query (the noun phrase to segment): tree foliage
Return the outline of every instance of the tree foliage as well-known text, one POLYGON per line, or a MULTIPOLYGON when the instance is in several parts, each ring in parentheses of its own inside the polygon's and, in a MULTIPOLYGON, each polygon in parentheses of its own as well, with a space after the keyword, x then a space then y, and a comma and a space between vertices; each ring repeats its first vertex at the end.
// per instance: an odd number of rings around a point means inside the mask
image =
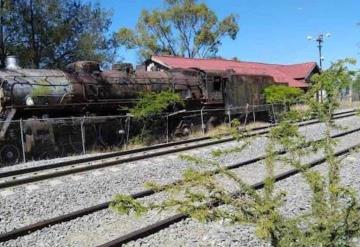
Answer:
POLYGON ((329 69, 325 70, 321 74, 317 74, 313 75, 311 79, 314 83, 307 95, 308 99, 307 100, 311 107, 316 109, 316 112, 321 113, 320 117, 328 117, 330 111, 334 111, 339 104, 338 100, 341 90, 348 88, 353 79, 355 72, 349 68, 349 65, 353 65, 356 64, 356 60, 349 58, 346 59, 337 61, 337 62, 332 64, 329 69), (315 97, 311 97, 321 90, 323 90, 326 94, 325 98, 321 104, 318 103, 315 97))
POLYGON ((217 53, 222 41, 226 37, 235 39, 239 29, 236 16, 232 14, 219 21, 215 13, 204 3, 198 3, 197 0, 165 0, 166 4, 166 9, 156 9, 151 11, 143 10, 137 24, 136 28, 133 30, 126 28, 121 28, 118 33, 119 43, 129 49, 138 48, 141 57, 146 58, 154 54, 166 54, 187 57, 206 57, 217 53))
POLYGON ((133 116, 139 126, 139 131, 133 134, 136 135, 132 138, 131 143, 136 144, 150 144, 159 140, 159 135, 164 133, 164 129, 169 128, 166 126, 167 120, 164 114, 167 112, 171 112, 178 107, 182 107, 184 103, 180 95, 174 91, 168 90, 169 91, 153 92, 144 92, 140 93, 138 100, 134 107, 130 108, 130 112, 133 116))
POLYGON ((170 107, 178 104, 182 105, 183 103, 181 96, 179 94, 172 91, 163 91, 159 92, 145 92, 141 93, 139 99, 137 103, 134 107, 130 109, 130 113, 136 118, 140 119, 149 118, 154 116, 158 117, 157 116, 165 111, 170 107))
POLYGON ((113 59, 116 46, 115 38, 111 35, 107 35, 111 22, 111 13, 98 5, 94 5, 77 0, 18 0, 16 1, 5 0, 2 10, 3 14, 4 12, 2 25, 3 35, 3 44, 0 55, 3 67, 6 55, 14 55, 18 56, 22 66, 35 68, 50 67, 62 68, 67 64, 77 60, 111 61, 113 59))
MULTIPOLYGON (((352 188, 340 182, 340 165, 345 157, 337 157, 335 153, 336 142, 331 138, 331 130, 338 128, 334 123, 331 117, 337 105, 338 95, 341 89, 347 86, 348 80, 353 75, 346 65, 355 61, 346 59, 337 62, 321 74, 313 77, 314 84, 305 96, 306 102, 310 107, 309 112, 324 124, 325 130, 323 139, 309 142, 294 122, 303 119, 302 113, 293 110, 285 113, 280 123, 269 132, 266 150, 266 157, 264 163, 265 178, 263 191, 258 191, 243 182, 242 178, 214 159, 220 155, 229 153, 229 150, 222 152, 217 151, 209 157, 201 158, 190 156, 181 156, 193 166, 184 172, 183 180, 169 185, 147 184, 150 188, 156 191, 166 191, 170 197, 164 201, 140 205, 128 198, 124 201, 123 196, 115 198, 111 205, 113 209, 121 213, 129 213, 133 210, 138 213, 143 214, 150 210, 176 209, 185 214, 201 221, 226 220, 235 224, 250 223, 256 225, 256 232, 259 237, 268 241, 274 246, 327 246, 331 247, 340 246, 352 246, 352 240, 360 234, 360 206, 356 192, 352 188), (293 217, 283 216, 281 208, 284 204, 285 191, 279 191, 275 189, 275 175, 277 166, 284 165, 297 169, 310 188, 311 194, 310 209, 304 212, 299 212, 293 217), (327 173, 323 174, 303 163, 306 156, 311 154, 324 155, 326 162, 327 173), (317 102, 314 96, 320 89, 325 90, 327 95, 322 102, 317 102), (224 186, 224 178, 231 182, 231 186, 224 186), (284 155, 278 155, 278 149, 288 152, 284 155), (220 208, 219 205, 228 205, 220 208)), ((252 140, 242 140, 237 149, 232 148, 234 152, 242 151, 252 140)))
POLYGON ((354 77, 352 83, 352 87, 353 91, 357 92, 358 94, 360 91, 360 74, 358 71, 354 77))
POLYGON ((287 103, 293 103, 299 99, 303 94, 304 93, 301 89, 280 85, 272 85, 264 89, 265 99, 266 97, 266 102, 269 103, 273 104, 280 103, 284 104, 287 103))

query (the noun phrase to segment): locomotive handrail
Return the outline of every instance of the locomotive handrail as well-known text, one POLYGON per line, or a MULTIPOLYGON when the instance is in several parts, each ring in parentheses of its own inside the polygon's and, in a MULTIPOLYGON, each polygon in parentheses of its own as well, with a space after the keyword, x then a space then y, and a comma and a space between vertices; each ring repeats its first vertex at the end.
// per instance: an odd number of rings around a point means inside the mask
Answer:
MULTIPOLYGON (((67 87, 69 86, 69 82, 68 84, 58 84, 54 85, 44 84, 31 82, 27 81, 25 82, 21 82, 16 79, 21 78, 21 76, 14 76, 12 77, 13 81, 15 81, 16 84, 27 85, 31 85, 31 86, 35 85, 40 86, 48 86, 52 87, 56 86, 67 87)), ((44 77, 43 75, 42 77, 44 77)))
POLYGON ((59 104, 63 104, 62 103, 66 96, 71 95, 73 95, 71 93, 67 92, 65 93, 64 93, 59 102, 59 104))

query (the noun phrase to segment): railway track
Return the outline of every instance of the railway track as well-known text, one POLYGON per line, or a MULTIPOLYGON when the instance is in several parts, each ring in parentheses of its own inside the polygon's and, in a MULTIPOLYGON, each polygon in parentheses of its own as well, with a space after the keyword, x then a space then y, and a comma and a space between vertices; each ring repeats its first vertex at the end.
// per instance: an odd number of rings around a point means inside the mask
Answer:
MULTIPOLYGON (((24 236, 38 230, 54 225, 70 221, 77 218, 94 213, 95 212, 108 208, 110 202, 109 201, 90 207, 89 207, 56 217, 45 220, 32 224, 1 234, 0 235, 0 242, 4 242, 22 236, 24 236)), ((258 156, 258 157, 234 164, 228 166, 227 169, 235 169, 244 166, 249 165, 262 160, 265 159, 265 156, 258 156)), ((155 192, 150 190, 146 190, 130 195, 137 199, 146 197, 155 194, 155 192)), ((336 138, 348 135, 360 131, 360 128, 358 128, 334 135, 333 138, 336 138)), ((297 171, 288 171, 286 177, 292 174, 297 171)), ((354 146, 346 149, 343 153, 349 152, 354 146)), ((162 226, 166 225, 166 222, 172 222, 168 219, 169 220, 160 224, 162 226)), ((283 151, 279 151, 278 154, 280 155, 286 153, 283 151)), ((176 216, 173 220, 179 219, 176 216)), ((281 175, 285 178, 285 173, 281 175)), ((126 239, 130 239, 128 234, 126 239)), ((140 230, 144 232, 144 229, 140 230)), ((124 237, 120 238, 124 240, 124 237)), ((322 158, 318 160, 323 160, 322 158)), ((318 161, 317 163, 322 162, 318 161)), ((216 171, 213 172, 216 173, 216 171)), ((134 235, 134 233, 131 234, 134 235)))
MULTIPOLYGON (((220 139, 213 139, 210 137, 201 137, 182 141, 156 145, 132 150, 116 152, 107 154, 60 162, 56 163, 19 169, 6 171, 0 171, 0 189, 3 189, 16 186, 68 175, 118 165, 124 163, 142 160, 180 152, 219 144, 234 141, 234 138, 230 137, 224 137, 220 139)), ((273 125, 258 127, 250 130, 248 136, 252 136, 266 134, 273 125)), ((356 110, 351 110, 349 111, 335 113, 333 119, 339 119, 349 117, 356 115, 356 110)), ((300 126, 305 126, 319 123, 319 120, 309 120, 297 124, 300 126)))
MULTIPOLYGON (((183 213, 179 213, 169 217, 142 228, 136 230, 121 236, 113 240, 103 244, 96 246, 99 247, 114 247, 122 245, 142 238, 147 237, 160 231, 164 229, 189 217, 183 213)), ((275 176, 275 183, 284 180, 297 174, 300 172, 298 169, 292 169, 285 172, 279 174, 275 176)), ((311 168, 326 162, 326 157, 322 157, 303 165, 304 167, 311 168)), ((350 152, 355 149, 360 147, 360 143, 339 151, 334 154, 338 157, 346 154, 350 152)), ((265 182, 264 180, 250 185, 253 189, 258 190, 264 188, 265 182)), ((219 206, 215 201, 209 203, 212 205, 219 206)), ((234 193, 234 197, 238 195, 238 193, 234 193)))

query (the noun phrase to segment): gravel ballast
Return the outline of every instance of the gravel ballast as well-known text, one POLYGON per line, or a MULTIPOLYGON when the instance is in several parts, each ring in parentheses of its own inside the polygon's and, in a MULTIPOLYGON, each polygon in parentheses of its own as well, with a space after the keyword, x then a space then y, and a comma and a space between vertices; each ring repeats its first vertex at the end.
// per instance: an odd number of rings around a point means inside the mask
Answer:
MULTIPOLYGON (((77 181, 71 176, 61 177, 61 183, 53 186, 49 186, 46 181, 36 184, 40 187, 31 191, 25 186, 21 186, 13 190, 14 194, 6 196, 1 202, 0 216, 2 231, 8 231, 15 227, 35 222, 34 220, 44 219, 109 200, 115 193, 128 193, 141 190, 143 182, 150 180, 165 183, 171 182, 180 177, 180 171, 189 166, 186 162, 176 159, 162 159, 156 158, 148 163, 140 162, 120 165, 117 171, 106 169, 91 172, 77 175, 83 177, 77 181)), ((116 218, 119 217, 108 210, 104 210, 91 215, 39 231, 18 240, 28 239, 27 244, 44 242, 49 243, 53 240, 56 247, 57 242, 62 243, 58 246, 72 246, 76 242, 76 246, 82 246, 82 241, 78 242, 71 240, 69 243, 68 233, 78 233, 82 236, 88 225, 97 225, 95 229, 91 228, 88 232, 95 231, 97 232, 103 228, 116 228, 116 225, 110 223, 112 220, 118 223, 117 227, 124 228, 123 219, 116 218), (54 241, 60 237, 59 241, 54 241), (101 221, 106 218, 105 222, 101 221)), ((249 159, 260 155, 263 149, 266 138, 258 136, 249 148, 245 150, 240 154, 232 154, 220 159, 225 163, 249 159)), ((321 134, 319 125, 315 126, 307 126, 305 129, 309 139, 318 138, 321 134)), ((359 125, 359 117, 348 119, 340 119, 336 123, 353 128, 359 125)), ((360 138, 360 134, 356 133, 346 137, 346 141, 339 142, 339 146, 350 145, 356 143, 360 138)), ((244 175, 252 180, 251 174, 261 174, 261 164, 257 170, 249 169, 250 174, 244 175)), ((196 152, 197 155, 207 157, 209 154, 208 148, 196 152)), ((116 232, 109 237, 115 237, 121 234, 116 232)))
MULTIPOLYGON (((110 200, 114 194, 121 193, 134 193, 144 189, 143 184, 148 181, 155 181, 159 183, 169 183, 181 178, 181 174, 183 170, 189 167, 188 163, 177 158, 178 155, 170 155, 163 158, 155 158, 137 162, 122 164, 118 166, 81 173, 43 181, 13 188, 6 190, 0 190, 0 196, 5 192, 4 200, 0 200, 0 217, 1 221, 0 228, 0 232, 6 232, 22 226, 91 206, 110 200)), ((256 137, 246 149, 239 153, 235 153, 224 156, 218 159, 225 164, 242 161, 254 158, 265 153, 264 148, 266 141, 266 137, 256 137)), ((235 142, 229 142, 229 143, 203 148, 193 151, 187 151, 186 153, 193 153, 200 157, 209 157, 211 151, 209 150, 227 146, 234 146, 240 144, 235 142)), ((302 128, 309 139, 313 139, 320 138, 321 132, 319 130, 320 123, 302 128)), ((359 117, 351 118, 339 119, 337 123, 354 129, 356 121, 360 127, 359 117)), ((337 129, 334 133, 339 133, 337 129)))
MULTIPOLYGON (((118 215, 109 210, 103 210, 93 214, 68 222, 50 227, 23 237, 3 243, 4 246, 46 246, 50 245, 59 246, 95 246, 118 237, 133 230, 143 227, 167 216, 171 215, 171 213, 158 214, 154 211, 142 218, 134 218, 130 216, 118 215)), ((128 244, 128 246, 270 246, 265 242, 260 240, 254 235, 254 226, 239 225, 237 226, 222 222, 214 222, 207 224, 202 224, 193 220, 187 219, 153 235, 128 244)), ((276 187, 278 191, 283 190, 287 191, 286 202, 282 210, 284 214, 291 216, 308 208, 308 204, 310 199, 306 184, 300 175, 297 175, 277 183, 276 187)), ((357 188, 360 195, 360 187, 359 166, 360 153, 350 155, 345 161, 341 174, 344 182, 357 188)), ((157 194, 141 201, 150 201, 163 199, 162 194, 157 194)), ((321 165, 313 169, 316 169, 322 172, 326 172, 326 165, 321 165)), ((236 170, 238 174, 245 171, 240 168, 236 170)))
MULTIPOLYGON (((255 233, 255 226, 249 225, 233 225, 225 222, 212 222, 203 224, 191 219, 186 219, 146 238, 131 242, 126 245, 127 247, 150 246, 210 246, 242 246, 247 247, 270 246, 270 244, 258 238, 255 233)), ((286 193, 285 202, 281 209, 282 214, 288 217, 293 217, 305 212, 310 209, 311 193, 310 188, 301 175, 297 175, 276 183, 276 192, 285 191, 286 193)), ((344 164, 341 169, 341 175, 342 183, 352 187, 356 190, 358 198, 360 195, 360 153, 356 153, 345 159, 344 164)), ((325 164, 312 168, 320 172, 324 175, 327 171, 327 166, 325 164)), ((360 243, 356 243, 355 246, 360 246, 360 243)))

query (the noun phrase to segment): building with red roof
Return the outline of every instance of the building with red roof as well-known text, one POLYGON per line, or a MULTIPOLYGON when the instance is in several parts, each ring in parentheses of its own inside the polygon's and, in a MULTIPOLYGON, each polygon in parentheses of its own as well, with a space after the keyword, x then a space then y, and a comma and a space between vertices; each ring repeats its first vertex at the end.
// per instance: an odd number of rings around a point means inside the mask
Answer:
POLYGON ((291 87, 294 87, 306 89, 310 84, 310 78, 315 73, 319 73, 320 70, 318 66, 315 62, 311 62, 298 64, 285 65, 260 63, 254 62, 247 62, 232 60, 228 60, 220 58, 210 58, 204 59, 179 57, 173 56, 153 56, 144 63, 148 71, 153 70, 182 69, 189 69, 194 68, 206 71, 222 71, 231 70, 238 74, 245 75, 260 75, 272 77, 275 83, 286 84, 291 87))

